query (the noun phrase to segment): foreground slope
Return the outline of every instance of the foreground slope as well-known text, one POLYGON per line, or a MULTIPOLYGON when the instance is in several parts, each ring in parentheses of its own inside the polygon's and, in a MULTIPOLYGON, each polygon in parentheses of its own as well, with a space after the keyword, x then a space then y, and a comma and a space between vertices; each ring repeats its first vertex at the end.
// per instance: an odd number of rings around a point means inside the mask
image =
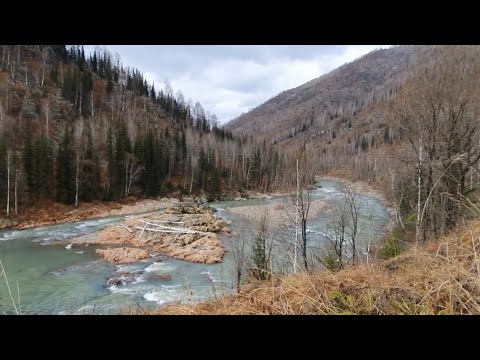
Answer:
POLYGON ((337 273, 325 272, 291 275, 275 278, 270 281, 252 283, 244 287, 241 293, 197 305, 172 305, 159 309, 155 314, 480 314, 480 256, 478 252, 480 244, 480 220, 474 220, 465 227, 461 226, 449 236, 439 239, 424 246, 414 247, 400 255, 384 262, 372 264, 365 264, 343 270, 337 273))

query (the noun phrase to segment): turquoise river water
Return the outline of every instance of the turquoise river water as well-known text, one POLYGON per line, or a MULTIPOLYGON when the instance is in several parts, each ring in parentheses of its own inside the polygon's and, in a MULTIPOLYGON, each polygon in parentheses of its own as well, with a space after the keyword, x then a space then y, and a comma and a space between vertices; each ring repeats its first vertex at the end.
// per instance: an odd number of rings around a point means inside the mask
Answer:
MULTIPOLYGON (((124 220, 124 216, 118 216, 23 230, 12 230, 0 231, 0 255, 10 286, 10 296, 4 277, 0 275, 0 313, 15 313, 12 298, 21 314, 107 314, 126 313, 140 309, 151 309, 173 301, 196 301, 230 292, 234 287, 232 261, 228 252, 222 263, 211 265, 190 263, 166 257, 159 257, 127 265, 111 265, 94 254, 95 246, 74 245, 73 247, 56 244, 56 241, 94 232, 104 227, 124 220), (112 278, 122 279, 123 283, 115 285, 110 282, 112 278), (157 275, 170 275, 170 280, 161 280, 157 275)), ((378 199, 367 196, 359 196, 357 201, 360 205, 360 226, 362 238, 378 238, 389 217, 387 210, 378 199)), ((280 202, 285 199, 280 197, 267 200, 223 201, 209 204, 217 209, 218 215, 231 221, 232 236, 221 236, 228 251, 231 242, 236 240, 236 236, 251 224, 243 218, 228 211, 230 207, 280 202)), ((308 221, 309 246, 315 247, 325 241, 327 223, 333 215, 327 211, 308 221)), ((339 183, 331 180, 320 180, 317 187, 313 192, 313 198, 322 200, 327 203, 332 202, 339 197, 339 183)))

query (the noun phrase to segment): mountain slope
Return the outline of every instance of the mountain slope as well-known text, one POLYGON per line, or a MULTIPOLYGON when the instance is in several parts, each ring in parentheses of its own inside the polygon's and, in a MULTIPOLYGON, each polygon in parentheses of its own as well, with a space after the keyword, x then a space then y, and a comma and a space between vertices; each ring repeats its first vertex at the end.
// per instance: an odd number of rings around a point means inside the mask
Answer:
POLYGON ((158 91, 147 82, 140 70, 123 66, 120 59, 115 58, 107 51, 97 51, 86 55, 82 46, 48 45, 0 45, 0 216, 14 217, 44 201, 55 201, 77 207, 83 202, 120 200, 130 197, 154 197, 174 194, 179 197, 186 195, 219 196, 225 189, 230 197, 237 190, 267 189, 280 182, 282 161, 270 147, 261 147, 253 141, 240 141, 224 130, 218 127, 214 117, 209 116, 198 101, 194 106, 167 89, 158 91))
POLYGON ((227 123, 224 128, 238 134, 253 135, 261 139, 266 139, 272 142, 279 142, 311 129, 327 130, 332 126, 332 119, 341 118, 345 122, 360 111, 394 94, 405 79, 408 71, 415 62, 419 54, 423 52, 428 47, 416 46, 401 46, 388 49, 376 50, 350 63, 344 65, 322 76, 296 88, 285 91, 249 112, 227 123))

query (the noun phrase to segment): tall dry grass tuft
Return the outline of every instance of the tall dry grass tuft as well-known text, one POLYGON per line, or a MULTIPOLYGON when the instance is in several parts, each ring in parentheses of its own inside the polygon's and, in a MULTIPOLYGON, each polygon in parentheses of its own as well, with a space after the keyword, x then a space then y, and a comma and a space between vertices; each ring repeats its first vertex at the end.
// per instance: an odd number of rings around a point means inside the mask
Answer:
POLYGON ((294 274, 282 277, 272 276, 271 280, 262 282, 252 282, 243 287, 241 293, 196 305, 169 305, 152 313, 157 314, 356 314, 480 314, 480 220, 475 220, 460 227, 448 236, 422 246, 416 246, 396 257, 381 263, 371 264, 363 264, 345 269, 336 273, 324 272, 294 274))
MULTIPOLYGON (((1 260, 0 259, 0 264, 1 270, 0 277, 4 277, 6 285, 9 295, 11 302, 12 302, 14 314, 19 315, 21 315, 20 293, 20 291, 18 283, 18 280, 16 284, 17 286, 17 296, 18 306, 16 303, 13 297, 9 282, 8 281, 7 275, 3 266, 3 264, 1 260)), ((5 311, 2 312, 6 315, 5 311)))

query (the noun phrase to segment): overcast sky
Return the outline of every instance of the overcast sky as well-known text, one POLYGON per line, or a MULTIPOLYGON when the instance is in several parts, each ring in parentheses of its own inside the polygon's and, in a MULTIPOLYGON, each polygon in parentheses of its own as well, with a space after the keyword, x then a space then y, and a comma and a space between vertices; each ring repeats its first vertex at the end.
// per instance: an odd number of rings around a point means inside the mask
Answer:
MULTIPOLYGON (((175 94, 181 89, 186 101, 191 98, 194 104, 198 100, 205 110, 216 115, 221 123, 225 123, 283 91, 303 84, 363 55, 377 48, 384 48, 389 46, 375 45, 211 45, 206 46, 196 45, 101 45, 112 53, 120 55, 123 65, 138 68, 150 82, 154 81, 156 90, 164 89, 166 79, 170 82, 175 94)), ((93 45, 85 47, 86 53, 94 49, 93 45)))

